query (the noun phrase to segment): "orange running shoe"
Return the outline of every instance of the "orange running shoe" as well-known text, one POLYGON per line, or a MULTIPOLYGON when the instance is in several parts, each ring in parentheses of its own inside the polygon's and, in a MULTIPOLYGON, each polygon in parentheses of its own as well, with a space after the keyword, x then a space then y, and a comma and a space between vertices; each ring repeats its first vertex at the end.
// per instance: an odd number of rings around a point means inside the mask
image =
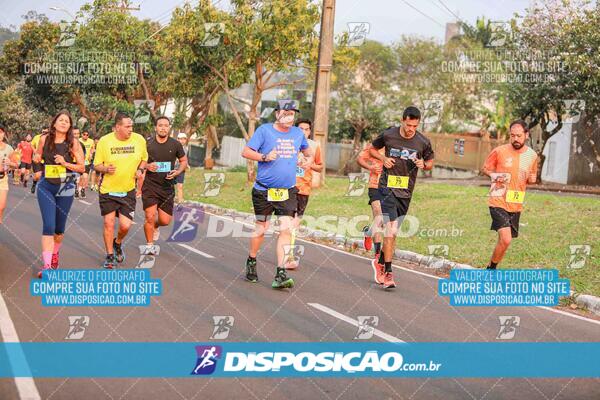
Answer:
POLYGON ((384 282, 385 271, 384 270, 384 265, 378 262, 379 256, 377 253, 375 258, 371 260, 371 265, 373 269, 374 273, 374 281, 379 284, 383 284, 384 282))
POLYGON ((392 272, 385 272, 384 275, 384 280, 383 285, 384 289, 388 289, 395 288, 396 286, 394 281, 392 272))

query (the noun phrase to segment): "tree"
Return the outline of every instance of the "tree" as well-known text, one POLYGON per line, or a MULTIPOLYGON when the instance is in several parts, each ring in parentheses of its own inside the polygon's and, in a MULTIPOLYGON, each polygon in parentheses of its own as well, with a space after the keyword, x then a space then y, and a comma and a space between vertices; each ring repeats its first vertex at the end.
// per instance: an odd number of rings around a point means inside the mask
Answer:
POLYGON ((339 174, 346 174, 353 169, 363 140, 369 139, 372 134, 380 132, 385 126, 385 119, 386 101, 390 93, 390 74, 395 66, 395 59, 390 48, 376 41, 366 41, 358 49, 359 54, 353 66, 346 64, 337 64, 334 68, 335 79, 333 87, 334 94, 331 107, 332 113, 331 124, 334 136, 343 137, 348 136, 352 138, 353 144, 352 154, 346 164, 340 168, 339 174), (344 130, 336 129, 338 127, 344 130))
MULTIPOLYGON (((520 23, 512 22, 515 29, 511 46, 520 50, 520 54, 542 55, 545 63, 545 79, 524 83, 517 82, 509 87, 508 99, 516 114, 529 121, 530 127, 540 126, 542 134, 541 139, 541 146, 538 150, 540 161, 539 175, 545 160, 543 149, 547 141, 563 127, 563 117, 576 110, 569 110, 567 100, 579 100, 571 104, 576 108, 585 106, 584 121, 584 132, 591 140, 591 126, 600 121, 600 56, 597 50, 600 46, 600 38, 597 28, 600 22, 600 13, 589 1, 565 0, 551 0, 540 6, 536 5, 528 10, 520 23)), ((595 164, 600 167, 600 155, 598 149, 592 142, 592 148, 595 155, 595 164)), ((531 63, 538 60, 534 59, 525 61, 531 63)))

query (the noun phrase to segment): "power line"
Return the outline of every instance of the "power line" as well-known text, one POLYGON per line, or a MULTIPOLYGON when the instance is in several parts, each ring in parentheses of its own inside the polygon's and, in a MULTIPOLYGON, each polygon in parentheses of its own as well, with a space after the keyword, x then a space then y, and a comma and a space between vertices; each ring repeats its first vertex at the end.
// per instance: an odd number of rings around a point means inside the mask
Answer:
POLYGON ((443 7, 459 21, 463 22, 464 24, 464 21, 448 7, 446 5, 442 0, 438 0, 443 7))
POLYGON ((403 2, 413 9, 421 14, 441 27, 445 27, 445 26, 435 19, 417 8, 411 4, 407 1, 406 0, 402 0, 403 2))

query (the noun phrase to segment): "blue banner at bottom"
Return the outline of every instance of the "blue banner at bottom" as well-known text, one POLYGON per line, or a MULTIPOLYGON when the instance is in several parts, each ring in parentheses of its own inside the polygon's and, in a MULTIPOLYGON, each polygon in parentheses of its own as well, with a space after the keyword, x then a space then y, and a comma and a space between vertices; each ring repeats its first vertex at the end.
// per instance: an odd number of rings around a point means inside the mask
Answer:
POLYGON ((383 377, 416 378, 421 377, 444 378, 522 377, 537 378, 600 377, 600 343, 355 343, 303 343, 218 343, 0 343, 0 377, 191 377, 274 377, 383 377))

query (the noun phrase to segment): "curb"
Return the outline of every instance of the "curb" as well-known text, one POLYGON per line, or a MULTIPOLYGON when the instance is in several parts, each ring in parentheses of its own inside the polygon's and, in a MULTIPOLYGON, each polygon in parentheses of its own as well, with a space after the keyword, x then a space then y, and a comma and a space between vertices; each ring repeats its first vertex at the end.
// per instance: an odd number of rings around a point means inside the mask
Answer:
MULTIPOLYGON (((448 272, 453 269, 479 269, 470 265, 458 263, 438 257, 424 255, 406 250, 395 249, 394 260, 409 262, 418 265, 419 267, 426 268, 439 272, 448 272)), ((332 244, 339 248, 346 249, 360 249, 364 250, 363 241, 358 239, 351 239, 339 234, 304 227, 299 228, 305 232, 300 238, 307 239, 317 242, 332 244)), ((587 309, 596 315, 600 316, 600 297, 586 294, 579 294, 572 291, 570 297, 578 306, 587 309)), ((238 211, 233 209, 227 209, 211 204, 194 201, 186 201, 186 203, 202 206, 206 210, 217 215, 236 217, 253 218, 255 214, 238 211)))

